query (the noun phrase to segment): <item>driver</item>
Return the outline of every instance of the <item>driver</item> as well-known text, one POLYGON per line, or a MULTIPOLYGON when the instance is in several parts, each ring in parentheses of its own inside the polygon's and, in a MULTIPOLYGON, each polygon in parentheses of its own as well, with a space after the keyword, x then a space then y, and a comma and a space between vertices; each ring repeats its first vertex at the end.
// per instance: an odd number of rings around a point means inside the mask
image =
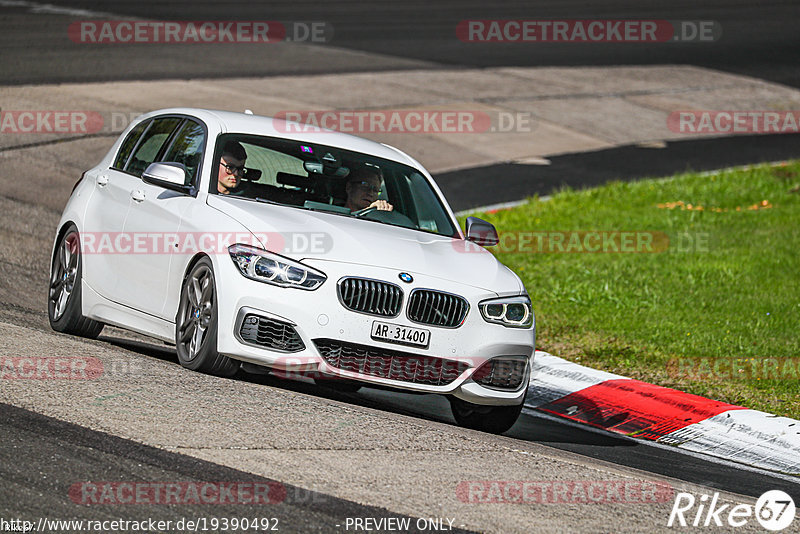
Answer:
POLYGON ((219 164, 218 177, 217 192, 224 195, 232 194, 236 196, 241 195, 246 191, 246 187, 242 187, 242 177, 246 174, 245 167, 245 162, 247 155, 243 146, 237 141, 230 140, 224 145, 223 150, 219 164))
POLYGON ((394 207, 385 200, 380 200, 377 198, 381 191, 382 181, 382 175, 380 169, 374 166, 363 165, 352 172, 349 177, 346 186, 347 199, 345 206, 353 212, 370 208, 375 208, 382 211, 392 211, 394 207))

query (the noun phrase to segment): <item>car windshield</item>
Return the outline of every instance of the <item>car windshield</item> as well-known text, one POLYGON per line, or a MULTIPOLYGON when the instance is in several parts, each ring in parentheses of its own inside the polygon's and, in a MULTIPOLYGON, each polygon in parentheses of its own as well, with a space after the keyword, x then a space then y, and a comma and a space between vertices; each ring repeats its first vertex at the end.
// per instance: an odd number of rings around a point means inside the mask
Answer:
POLYGON ((328 212, 453 237, 458 237, 457 230, 426 177, 420 172, 412 167, 366 154, 299 141, 241 134, 219 135, 215 155, 220 164, 214 171, 211 182, 211 192, 252 200, 265 201, 294 207, 328 212))

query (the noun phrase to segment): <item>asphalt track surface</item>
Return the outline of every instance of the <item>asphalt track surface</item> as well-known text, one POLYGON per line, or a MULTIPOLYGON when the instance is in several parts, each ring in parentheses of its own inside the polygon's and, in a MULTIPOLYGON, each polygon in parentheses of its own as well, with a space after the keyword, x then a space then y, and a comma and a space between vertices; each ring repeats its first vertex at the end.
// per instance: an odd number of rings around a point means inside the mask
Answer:
POLYGON ((800 37, 797 30, 797 2, 776 0, 756 2, 717 0, 706 1, 616 0, 602 2, 542 0, 489 3, 480 0, 435 2, 389 0, 365 4, 355 1, 186 1, 129 0, 109 1, 56 0, 48 4, 112 14, 112 17, 77 15, 76 20, 136 17, 153 20, 222 20, 323 21, 333 28, 331 41, 308 51, 242 45, 231 47, 190 44, 164 47, 150 45, 143 53, 141 45, 98 45, 71 43, 66 37, 62 24, 49 24, 45 14, 18 20, 0 36, 1 63, 5 83, 53 83, 131 79, 194 78, 364 71, 385 68, 402 68, 402 63, 380 65, 361 56, 335 59, 324 53, 326 46, 366 52, 423 63, 430 67, 554 66, 664 64, 689 64, 752 76, 798 87, 800 82, 797 60, 800 55, 800 37), (719 24, 723 35, 715 42, 617 43, 464 43, 455 36, 459 21, 475 19, 637 19, 683 21, 710 20, 719 24))
MULTIPOLYGON (((580 2, 511 2, 487 7, 484 2, 383 2, 369 6, 354 2, 90 2, 55 1, 50 4, 134 17, 173 20, 239 20, 326 21, 335 29, 331 46, 352 51, 386 55, 385 62, 356 55, 330 58, 322 45, 255 50, 177 46, 165 51, 153 45, 152 52, 128 45, 90 47, 65 41, 62 26, 52 26, 47 14, 27 16, 22 8, 8 19, 14 23, 0 34, 0 63, 6 84, 80 82, 129 79, 193 78, 369 71, 382 69, 509 66, 557 66, 685 63, 754 76, 800 88, 800 37, 796 31, 797 5, 791 2, 670 2, 605 2, 598 6, 580 2), (463 19, 540 18, 639 18, 675 20, 713 20, 721 23, 724 38, 715 43, 609 44, 588 46, 579 44, 474 46, 454 38, 454 26, 463 19)), ((64 490, 75 480, 238 480, 269 481, 251 474, 141 444, 2 404, 0 408, 0 512, 5 516, 16 514, 69 516, 76 513, 64 490)), ((613 179, 627 179, 798 157, 800 150, 797 135, 739 137, 670 143, 663 149, 628 147, 552 158, 549 166, 505 164, 444 174, 437 179, 456 210, 515 199, 535 193, 546 194, 564 185, 583 187, 613 179)), ((782 489, 800 501, 800 491, 795 483, 619 438, 599 434, 526 414, 506 436, 522 444, 540 444, 608 462, 754 497, 769 489, 782 489)), ((453 424, 443 399, 427 396, 395 395, 370 388, 349 396, 303 384, 241 374, 237 380, 377 409, 391 415, 411 416, 438 426, 453 424)), ((388 512, 324 494, 303 493, 308 500, 296 499, 265 511, 281 520, 287 531, 330 531, 331 522, 346 516, 380 517, 388 512)), ((28 295, 41 295, 47 273, 32 273, 27 258, 4 258, 3 320, 47 331, 44 302, 28 295)), ((100 342, 153 360, 175 362, 174 352, 156 345, 122 338, 111 331, 100 342)), ((81 507, 82 518, 125 517, 126 509, 81 507)), ((208 510, 188 506, 159 512, 170 518, 208 514, 208 510)), ((39 208, 18 204, 20 218, 35 216, 39 208)), ((50 245, 49 227, 36 232, 39 243, 50 245)))
POLYGON ((495 204, 517 201, 528 197, 548 195, 565 187, 580 189, 597 186, 615 180, 625 181, 670 176, 677 173, 705 171, 743 165, 782 161, 800 156, 800 134, 777 134, 773 135, 749 135, 682 141, 668 141, 662 149, 632 145, 596 151, 569 154, 551 157, 549 165, 536 165, 505 163, 456 171, 437 175, 436 180, 454 210, 459 211, 495 204))
MULTIPOLYGON (((0 404, 0 474, 4 483, 0 485, 0 517, 107 519, 143 520, 143 514, 156 519, 176 521, 181 518, 241 516, 242 505, 186 505, 135 507, 115 505, 89 506, 71 502, 69 488, 78 481, 149 481, 279 483, 285 488, 286 499, 274 505, 245 507, 247 516, 277 517, 285 532, 334 532, 347 517, 406 517, 376 506, 367 506, 323 492, 311 491, 242 470, 230 468, 44 416, 8 404, 0 404)), ((746 470, 640 442, 590 431, 524 412, 518 423, 503 437, 485 436, 486 446, 504 438, 521 450, 541 451, 541 447, 556 449, 593 459, 602 470, 602 465, 619 465, 666 477, 754 498, 769 490, 780 489, 800 501, 800 483, 746 470)), ((377 410, 390 421, 410 417, 439 431, 455 428, 446 399, 438 396, 403 394, 368 388, 356 393, 342 393, 312 384, 241 372, 232 380, 258 387, 276 389, 322 401, 332 401, 363 410, 377 410)), ((111 349, 121 349, 150 371, 164 363, 178 367, 175 351, 158 343, 121 336, 119 330, 107 328, 96 343, 111 349)), ((42 313, 19 306, 12 310, 6 306, 1 318, 48 332, 42 313)), ((181 404, 191 403, 191 396, 178 395, 181 404)), ((437 484, 433 479, 421 484, 437 484)))
MULTIPOLYGON (((540 444, 608 462, 745 495, 756 497, 770 489, 781 489, 800 501, 800 483, 776 478, 767 474, 742 470, 666 448, 657 448, 637 440, 627 439, 608 433, 599 433, 573 425, 563 424, 548 417, 523 413, 517 423, 504 435, 521 441, 540 444)), ((372 388, 364 388, 356 393, 343 393, 303 382, 276 378, 270 375, 255 375, 240 371, 237 379, 305 394, 335 399, 361 406, 397 414, 407 415, 443 424, 454 425, 448 402, 443 396, 402 393, 372 388)), ((127 340, 101 334, 102 341, 151 357, 170 361, 177 360, 173 350, 156 345, 127 340)))
MULTIPOLYGON (((12 517, 63 518, 76 517, 74 500, 80 493, 70 494, 70 487, 77 481, 134 480, 233 483, 260 484, 269 488, 267 503, 248 507, 245 517, 269 518, 269 526, 276 525, 281 532, 315 532, 335 530, 338 525, 344 525, 347 517, 398 518, 407 517, 375 507, 361 505, 182 455, 165 451, 54 419, 9 405, 0 405, 0 472, 3 482, 0 486, 0 513, 7 519, 12 517), (9 503, 18 503, 12 509, 9 503)), ((154 521, 171 521, 175 524, 182 519, 208 518, 208 505, 184 504, 155 507, 148 514, 154 521)), ((141 510, 126 504, 102 505, 99 510, 91 510, 90 505, 83 505, 82 519, 142 521, 141 510)), ((215 517, 242 518, 242 503, 214 505, 215 517)), ((417 518, 410 519, 410 532, 419 532, 413 526, 417 518)), ((455 527, 452 532, 470 532, 455 527)))

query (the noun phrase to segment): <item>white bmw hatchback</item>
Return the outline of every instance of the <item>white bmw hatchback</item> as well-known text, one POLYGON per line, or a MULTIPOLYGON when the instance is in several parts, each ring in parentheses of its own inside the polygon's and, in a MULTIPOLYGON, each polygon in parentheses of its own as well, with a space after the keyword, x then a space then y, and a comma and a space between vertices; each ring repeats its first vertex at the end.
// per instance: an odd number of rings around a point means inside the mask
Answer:
POLYGON ((143 115, 130 125, 99 164, 83 174, 68 201, 57 229, 52 257, 48 305, 50 324, 57 331, 95 338, 106 323, 175 343, 179 362, 186 368, 229 377, 242 366, 260 366, 280 374, 301 373, 331 387, 355 389, 366 384, 412 392, 448 395, 456 421, 466 427, 502 433, 516 422, 526 395, 534 349, 534 313, 521 280, 482 247, 497 244, 496 229, 484 221, 469 217, 463 233, 437 185, 420 164, 399 150, 361 138, 254 115, 195 109, 166 109, 143 115))

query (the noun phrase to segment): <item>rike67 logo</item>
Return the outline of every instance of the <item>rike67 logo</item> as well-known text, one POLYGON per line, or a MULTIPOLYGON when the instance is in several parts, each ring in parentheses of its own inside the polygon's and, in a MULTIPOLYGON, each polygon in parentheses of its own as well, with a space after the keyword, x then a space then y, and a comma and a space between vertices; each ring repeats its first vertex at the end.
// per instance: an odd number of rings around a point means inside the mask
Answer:
POLYGON ((754 506, 749 504, 719 504, 719 493, 715 492, 709 501, 709 495, 703 494, 698 500, 693 494, 681 492, 677 493, 667 524, 668 527, 676 526, 685 527, 689 526, 698 527, 720 526, 739 527, 743 526, 755 517, 762 527, 770 531, 782 531, 792 524, 796 513, 796 506, 791 496, 781 490, 770 490, 761 495, 754 506))

